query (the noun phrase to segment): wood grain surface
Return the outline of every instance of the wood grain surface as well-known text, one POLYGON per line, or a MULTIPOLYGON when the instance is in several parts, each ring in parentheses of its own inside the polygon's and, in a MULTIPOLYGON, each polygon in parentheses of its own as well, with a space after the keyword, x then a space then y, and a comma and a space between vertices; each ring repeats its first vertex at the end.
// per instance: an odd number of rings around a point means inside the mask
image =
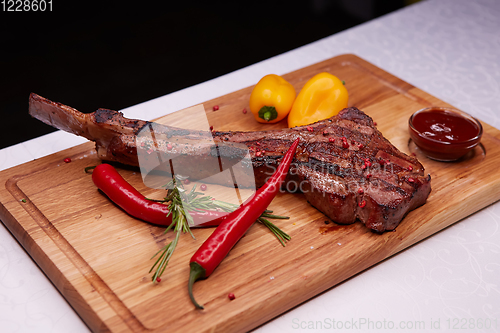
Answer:
MULTIPOLYGON (((269 207, 277 214, 290 216, 291 220, 277 221, 277 225, 291 236, 292 240, 284 248, 262 225, 254 225, 210 278, 195 284, 194 292, 198 302, 205 305, 205 310, 196 310, 187 295, 188 259, 209 235, 213 229, 194 229, 195 241, 187 234, 181 236, 180 243, 160 283, 154 285, 150 280, 151 256, 173 238, 173 233, 164 234, 163 229, 135 220, 123 212, 96 189, 84 168, 101 163, 96 157, 93 143, 86 143, 1 172, 0 218, 86 323, 94 331, 132 332, 157 331, 248 331, 356 274, 500 199, 500 131, 484 123, 483 143, 462 161, 453 163, 435 162, 424 157, 410 141, 407 126, 409 116, 418 109, 434 105, 443 106, 447 104, 353 55, 342 55, 285 75, 298 92, 308 79, 319 72, 327 71, 345 80, 350 96, 349 105, 362 109, 376 121, 380 130, 393 144, 406 153, 414 152, 432 177, 432 191, 425 205, 409 213, 395 231, 379 234, 370 232, 360 222, 343 227, 333 223, 325 224, 325 216, 309 205, 301 194, 280 194, 269 207), (233 292, 237 299, 230 301, 226 296, 233 292), (71 157, 72 163, 63 163, 65 157, 71 157)), ((250 112, 244 115, 252 86, 203 103, 210 123, 216 130, 257 130, 287 127, 285 121, 272 125, 263 125, 256 122, 250 112), (220 106, 218 111, 211 110, 214 105, 220 106)), ((162 197, 162 191, 144 187, 138 169, 119 167, 119 172, 143 193, 152 197, 162 197)))

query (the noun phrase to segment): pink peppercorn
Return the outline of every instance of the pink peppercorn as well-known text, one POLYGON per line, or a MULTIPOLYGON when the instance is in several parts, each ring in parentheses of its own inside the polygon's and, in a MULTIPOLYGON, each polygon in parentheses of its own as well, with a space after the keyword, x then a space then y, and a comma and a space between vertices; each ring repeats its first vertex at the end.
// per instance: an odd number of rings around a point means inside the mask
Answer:
POLYGON ((201 186, 200 184, 200 188, 203 192, 204 191, 207 189, 207 185, 206 184, 202 184, 201 186))
POLYGON ((364 208, 366 205, 366 201, 364 200, 362 201, 358 204, 360 208, 364 208))
POLYGON ((171 150, 172 149, 172 145, 171 144, 167 144, 167 150, 171 150))
POLYGON ((255 156, 260 157, 262 153, 259 151, 258 150, 255 154, 255 156))
POLYGON ((408 166, 408 170, 411 171, 413 170, 413 167, 412 166, 408 166))
POLYGON ((218 105, 214 105, 213 107, 213 111, 215 111, 219 110, 219 106, 218 105))
POLYGON ((64 161, 66 163, 70 163, 71 162, 71 158, 65 158, 64 161))
POLYGON ((361 143, 357 145, 359 149, 362 149, 363 147, 363 143, 362 145, 361 143))
POLYGON ((228 294, 228 298, 231 300, 234 300, 236 298, 234 294, 233 293, 229 293, 231 294, 228 294))
POLYGON ((334 141, 335 143, 335 138, 331 137, 329 138, 329 142, 333 143, 334 141))
POLYGON ((191 183, 189 179, 185 179, 184 182, 185 185, 189 185, 191 183))
POLYGON ((408 178, 408 182, 412 183, 415 182, 414 178, 410 177, 408 178))
POLYGON ((363 188, 359 188, 358 191, 359 194, 363 194, 364 192, 363 188))
POLYGON ((307 131, 312 132, 313 130, 314 129, 310 126, 307 126, 307 131))
POLYGON ((157 277, 156 280, 158 283, 161 282, 161 278, 159 277, 157 277))
POLYGON ((343 141, 343 146, 342 144, 343 148, 347 149, 348 147, 349 149, 349 145, 347 141, 343 141))
POLYGON ((243 114, 246 114, 247 113, 247 109, 245 107, 242 111, 243 114))

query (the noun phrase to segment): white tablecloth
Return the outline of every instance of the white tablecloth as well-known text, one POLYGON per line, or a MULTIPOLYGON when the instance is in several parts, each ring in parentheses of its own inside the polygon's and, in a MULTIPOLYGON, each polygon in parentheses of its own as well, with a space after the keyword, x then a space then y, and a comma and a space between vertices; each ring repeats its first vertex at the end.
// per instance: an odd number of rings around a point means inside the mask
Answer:
MULTIPOLYGON (((204 83, 122 110, 127 117, 151 119, 253 84, 267 73, 283 74, 344 53, 354 53, 400 78, 500 129, 500 0, 434 0, 422 2, 302 47, 204 83)), ((257 332, 372 331, 449 331, 500 332, 500 203, 496 203, 318 296, 258 328, 257 332)), ((86 326, 5 227, 0 223, 0 332, 88 332, 86 326)), ((0 170, 85 142, 82 138, 62 132, 56 132, 48 135, 0 150, 0 170)))

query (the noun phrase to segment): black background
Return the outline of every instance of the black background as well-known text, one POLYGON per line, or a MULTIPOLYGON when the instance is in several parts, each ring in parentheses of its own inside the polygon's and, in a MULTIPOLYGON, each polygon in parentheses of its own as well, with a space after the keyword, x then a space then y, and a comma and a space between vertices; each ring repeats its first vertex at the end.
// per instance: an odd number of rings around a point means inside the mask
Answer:
POLYGON ((109 1, 105 2, 53 0, 52 12, 0 12, 0 116, 0 149, 50 132, 55 130, 28 115, 28 99, 30 92, 35 92, 45 97, 71 106, 83 112, 91 112, 100 107, 117 110, 146 101, 219 76, 328 36, 402 7, 404 0, 358 0, 345 6, 350 0, 254 1, 211 1, 143 2, 109 1))

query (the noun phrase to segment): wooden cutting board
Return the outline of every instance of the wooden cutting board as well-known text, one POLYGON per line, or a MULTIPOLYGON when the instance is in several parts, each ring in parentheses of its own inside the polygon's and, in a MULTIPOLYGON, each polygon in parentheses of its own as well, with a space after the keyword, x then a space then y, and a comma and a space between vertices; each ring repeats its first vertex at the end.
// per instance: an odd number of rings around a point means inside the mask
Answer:
MULTIPOLYGON (((416 154, 432 177, 432 191, 425 205, 411 212, 393 233, 376 234, 369 231, 360 223, 347 226, 325 223, 328 219, 307 203, 302 194, 280 194, 270 206, 277 214, 290 216, 291 220, 277 221, 277 225, 293 238, 284 248, 262 225, 254 225, 210 278, 195 284, 194 292, 198 302, 205 305, 205 311, 196 310, 187 297, 188 259, 209 235, 213 229, 195 229, 196 240, 184 234, 160 284, 152 284, 150 278, 151 256, 173 238, 172 232, 164 236, 162 228, 152 226, 129 217, 98 192, 84 168, 99 163, 91 142, 0 172, 0 181, 4 188, 0 193, 0 218, 93 331, 135 332, 150 331, 248 331, 308 299, 500 199, 500 131, 484 123, 483 144, 464 160, 456 163, 435 162, 422 156, 409 140, 407 125, 409 116, 416 110, 433 105, 443 106, 447 104, 357 57, 348 53, 285 75, 298 92, 308 79, 319 72, 327 71, 345 80, 350 96, 349 106, 356 106, 372 116, 385 136, 402 151, 416 154), (231 302, 226 296, 233 292, 237 298, 231 302), (63 163, 65 157, 71 157, 72 163, 63 163)), ((263 125, 256 122, 250 113, 245 114, 252 86, 203 103, 209 120, 216 130, 256 130, 287 127, 285 121, 275 125, 263 125), (214 105, 219 105, 219 111, 211 111, 214 105)), ((162 197, 162 192, 144 187, 138 170, 122 167, 118 171, 145 195, 162 197)))

